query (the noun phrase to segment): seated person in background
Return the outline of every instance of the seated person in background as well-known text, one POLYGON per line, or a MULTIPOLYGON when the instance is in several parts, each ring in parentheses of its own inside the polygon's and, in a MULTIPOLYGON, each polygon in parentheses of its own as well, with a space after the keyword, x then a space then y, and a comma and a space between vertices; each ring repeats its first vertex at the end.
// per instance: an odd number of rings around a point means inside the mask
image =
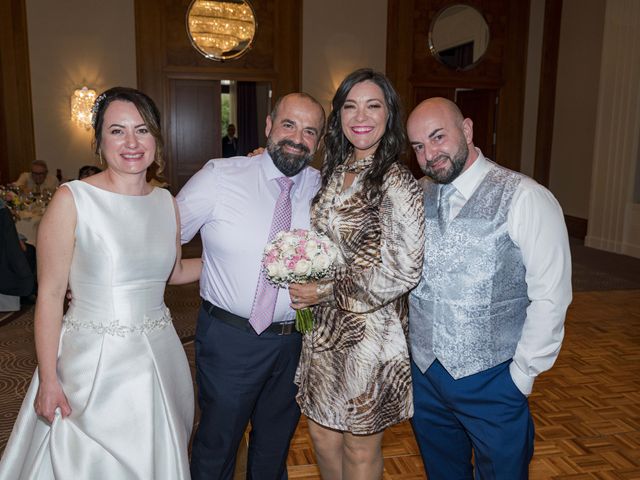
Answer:
POLYGON ((227 135, 222 138, 222 157, 227 158, 237 156, 238 139, 235 137, 236 129, 235 124, 229 124, 227 128, 227 135))
POLYGON ((101 172, 102 171, 99 167, 92 165, 84 165, 79 169, 78 176, 78 180, 81 180, 85 178, 101 172))
POLYGON ((22 242, 19 238, 11 215, 4 202, 0 199, 0 294, 26 297, 35 293, 35 248, 22 242))
POLYGON ((26 191, 31 192, 40 193, 46 190, 54 190, 58 188, 59 183, 55 176, 48 173, 48 167, 46 162, 42 160, 34 160, 31 165, 31 172, 23 172, 14 184, 26 191))

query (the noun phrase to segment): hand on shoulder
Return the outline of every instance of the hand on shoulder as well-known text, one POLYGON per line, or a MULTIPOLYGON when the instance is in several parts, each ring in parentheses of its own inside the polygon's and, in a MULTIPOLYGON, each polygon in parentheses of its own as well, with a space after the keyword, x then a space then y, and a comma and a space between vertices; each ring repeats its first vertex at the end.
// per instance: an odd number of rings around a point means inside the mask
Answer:
POLYGON ((265 150, 265 148, 263 147, 259 147, 248 153, 247 156, 250 157, 261 155, 265 150))

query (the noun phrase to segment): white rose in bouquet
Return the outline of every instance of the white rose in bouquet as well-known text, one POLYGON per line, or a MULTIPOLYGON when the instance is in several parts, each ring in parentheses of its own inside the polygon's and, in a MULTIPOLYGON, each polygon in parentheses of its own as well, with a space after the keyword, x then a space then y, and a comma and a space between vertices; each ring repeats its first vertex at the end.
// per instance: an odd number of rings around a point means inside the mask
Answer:
POLYGON ((319 243, 314 240, 310 240, 306 243, 305 248, 305 254, 307 258, 312 259, 316 256, 321 252, 320 245, 319 243))
POLYGON ((286 247, 290 247, 294 249, 295 251, 295 246, 296 248, 300 240, 295 236, 285 236, 283 235, 281 244, 286 248, 286 247))
POLYGON ((313 271, 323 271, 328 269, 332 265, 333 261, 328 255, 317 255, 313 260, 313 271))
POLYGON ((282 261, 276 261, 265 266, 267 276, 275 281, 280 281, 278 282, 286 281, 287 276, 289 272, 285 265, 282 261))
POLYGON ((308 260, 304 259, 300 259, 296 264, 294 268, 294 271, 295 275, 303 277, 304 276, 306 276, 311 273, 312 264, 313 263, 308 260))

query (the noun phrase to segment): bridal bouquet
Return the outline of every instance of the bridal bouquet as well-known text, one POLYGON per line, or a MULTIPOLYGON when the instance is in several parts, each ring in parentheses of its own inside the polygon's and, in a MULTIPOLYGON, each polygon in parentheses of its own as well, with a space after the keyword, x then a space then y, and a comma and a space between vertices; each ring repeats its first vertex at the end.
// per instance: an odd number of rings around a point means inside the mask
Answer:
MULTIPOLYGON (((334 263, 338 252, 336 246, 325 236, 313 231, 298 229, 281 232, 265 247, 263 257, 263 265, 266 276, 270 282, 280 287, 293 283, 306 283, 326 277, 334 271, 334 263)), ((296 329, 302 333, 307 333, 313 329, 313 318, 311 310, 307 307, 296 311, 296 329)))

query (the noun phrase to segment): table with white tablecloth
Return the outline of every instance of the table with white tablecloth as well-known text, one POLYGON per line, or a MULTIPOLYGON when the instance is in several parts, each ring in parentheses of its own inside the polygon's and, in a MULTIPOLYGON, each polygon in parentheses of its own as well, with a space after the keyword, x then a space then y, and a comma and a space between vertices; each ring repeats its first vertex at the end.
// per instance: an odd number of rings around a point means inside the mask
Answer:
POLYGON ((25 241, 35 246, 37 237, 37 231, 42 217, 42 213, 28 212, 25 211, 18 214, 19 217, 15 223, 18 234, 24 237, 25 241))

